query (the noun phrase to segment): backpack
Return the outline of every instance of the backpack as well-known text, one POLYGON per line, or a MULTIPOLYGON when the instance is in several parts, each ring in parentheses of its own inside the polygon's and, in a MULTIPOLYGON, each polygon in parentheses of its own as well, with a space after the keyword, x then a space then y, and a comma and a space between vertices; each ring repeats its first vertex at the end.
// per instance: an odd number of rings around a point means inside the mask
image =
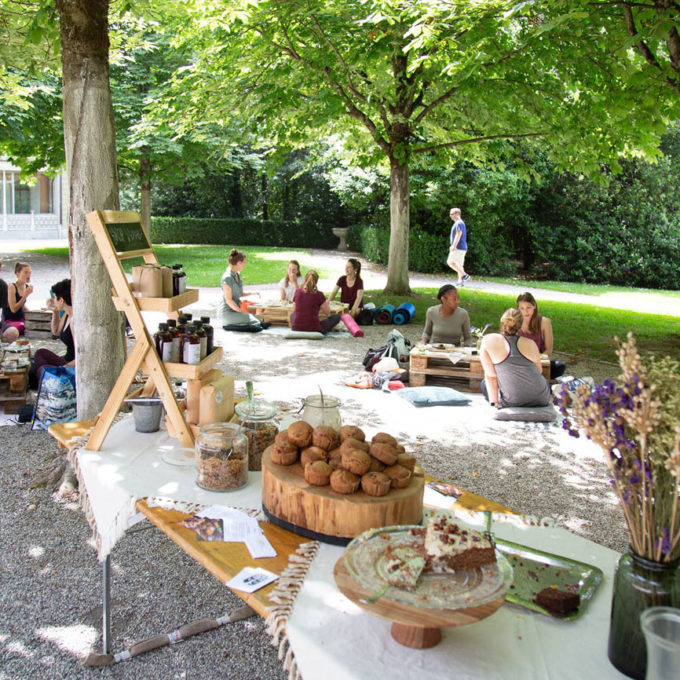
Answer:
POLYGON ((376 349, 368 349, 362 362, 366 370, 370 372, 373 366, 384 357, 390 357, 394 358, 398 361, 397 351, 394 345, 389 343, 376 349))
POLYGON ((409 357, 411 342, 405 338, 399 330, 393 329, 388 333, 387 340, 387 344, 394 347, 395 354, 390 355, 395 357, 397 361, 403 363, 409 361, 409 357))

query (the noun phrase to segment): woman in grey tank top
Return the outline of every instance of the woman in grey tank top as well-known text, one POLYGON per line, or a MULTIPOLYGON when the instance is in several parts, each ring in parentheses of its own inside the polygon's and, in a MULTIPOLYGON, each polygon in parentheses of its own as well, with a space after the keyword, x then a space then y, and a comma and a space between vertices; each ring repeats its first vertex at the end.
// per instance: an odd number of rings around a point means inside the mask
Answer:
POLYGON ((522 316, 516 308, 507 309, 501 318, 501 333, 486 335, 481 350, 481 362, 486 376, 482 383, 482 392, 492 406, 499 408, 511 406, 523 406, 528 407, 549 405, 550 388, 542 373, 541 359, 535 342, 526 338, 517 337, 516 333, 521 328, 522 316))

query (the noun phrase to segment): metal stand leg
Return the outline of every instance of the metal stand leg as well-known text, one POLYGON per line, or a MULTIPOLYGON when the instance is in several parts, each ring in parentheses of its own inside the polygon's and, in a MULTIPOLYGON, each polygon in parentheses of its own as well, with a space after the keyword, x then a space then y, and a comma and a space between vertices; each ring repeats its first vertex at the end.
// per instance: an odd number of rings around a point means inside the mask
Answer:
POLYGON ((102 564, 102 608, 103 618, 102 622, 103 654, 109 654, 111 647, 111 623, 110 600, 110 557, 108 554, 102 564))

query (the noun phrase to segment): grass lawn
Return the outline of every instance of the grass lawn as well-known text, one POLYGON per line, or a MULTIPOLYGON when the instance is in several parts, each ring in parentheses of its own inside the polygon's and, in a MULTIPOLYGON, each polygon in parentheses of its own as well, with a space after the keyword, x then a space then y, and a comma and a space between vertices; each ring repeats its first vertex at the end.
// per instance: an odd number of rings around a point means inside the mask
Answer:
MULTIPOLYGON (((632 329, 642 352, 676 355, 680 354, 680 318, 560 301, 540 301, 540 312, 551 319, 558 350, 571 354, 616 363, 614 336, 624 337, 632 329)), ((180 262, 184 265, 189 284, 208 287, 217 286, 226 266, 227 247, 194 245, 171 246, 157 245, 154 249, 161 263, 170 265, 180 262)), ((290 259, 298 259, 304 271, 315 264, 309 251, 254 247, 244 249, 248 257, 244 277, 247 284, 254 285, 279 281, 285 274, 287 264, 290 259)), ((493 323, 492 331, 498 331, 500 317, 504 310, 514 305, 515 295, 501 295, 480 290, 462 289, 460 293, 461 305, 468 311, 473 325, 482 327, 489 322, 493 323)), ((607 294, 658 295, 680 297, 680 291, 649 291, 611 286, 542 281, 522 283, 528 288, 538 287, 602 297, 605 302, 607 294)), ((417 308, 412 324, 423 327, 426 309, 437 303, 436 296, 437 288, 418 288, 410 300, 417 308)), ((380 291, 366 291, 366 300, 379 305, 404 301, 385 296, 380 291)), ((68 258, 68 248, 43 248, 27 251, 68 258)), ((339 272, 319 269, 321 278, 334 278, 339 272)), ((127 260, 123 263, 128 274, 134 264, 143 262, 139 260, 127 260)), ((512 279, 487 279, 507 283, 518 283, 512 279)))
MULTIPOLYGON (((174 246, 156 245, 154 250, 161 264, 170 265, 181 263, 187 276, 188 285, 203 287, 219 286, 220 279, 226 268, 230 248, 217 246, 189 245, 174 246)), ((300 263, 302 269, 316 268, 321 278, 340 275, 338 271, 331 271, 316 267, 310 252, 305 250, 288 250, 277 248, 251 247, 243 247, 247 260, 243 278, 247 285, 255 285, 280 281, 285 276, 288 260, 297 259, 300 263)), ((26 249, 26 252, 34 252, 68 259, 68 248, 41 248, 39 249, 26 249)), ((132 266, 144 263, 141 257, 123 261, 124 270, 131 274, 132 266)))

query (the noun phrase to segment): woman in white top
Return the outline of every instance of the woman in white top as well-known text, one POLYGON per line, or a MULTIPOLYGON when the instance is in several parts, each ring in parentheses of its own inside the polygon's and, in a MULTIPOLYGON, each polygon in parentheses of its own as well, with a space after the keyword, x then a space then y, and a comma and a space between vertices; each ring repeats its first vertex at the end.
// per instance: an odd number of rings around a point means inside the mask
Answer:
POLYGON ((292 302, 296 290, 301 288, 304 282, 304 277, 301 276, 300 270, 300 266, 297 260, 291 260, 288 264, 286 276, 279 282, 281 301, 285 301, 292 302))

